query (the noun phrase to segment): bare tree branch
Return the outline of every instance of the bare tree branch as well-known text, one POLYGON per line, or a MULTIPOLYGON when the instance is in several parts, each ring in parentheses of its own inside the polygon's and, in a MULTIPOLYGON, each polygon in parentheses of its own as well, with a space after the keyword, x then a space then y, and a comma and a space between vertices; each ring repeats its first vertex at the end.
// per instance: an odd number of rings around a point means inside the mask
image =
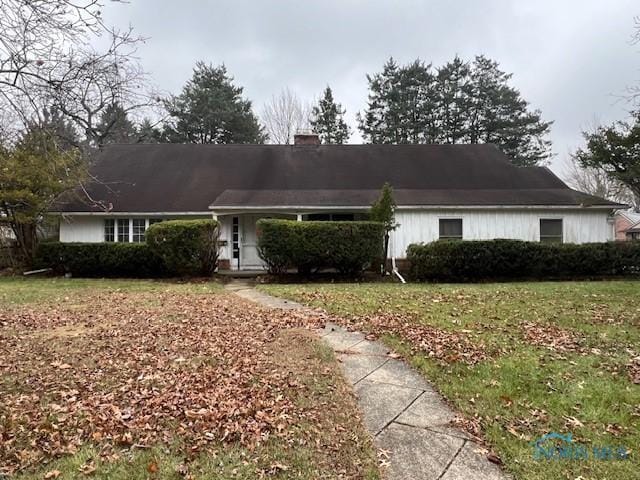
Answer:
POLYGON ((268 139, 270 143, 281 144, 289 144, 293 143, 294 136, 298 131, 310 129, 310 117, 311 109, 309 105, 301 102, 297 95, 288 88, 284 88, 278 95, 274 95, 264 106, 261 117, 268 135, 268 139))
MULTIPOLYGON (((640 86, 631 86, 627 88, 628 94, 626 98, 635 104, 637 104, 640 99, 640 86)), ((631 39, 631 44, 636 45, 640 44, 640 16, 634 16, 634 33, 631 39)))
MULTIPOLYGON (((131 28, 122 31, 106 26, 100 13, 104 4, 99 0, 0 0, 0 112, 12 112, 9 125, 3 122, 3 130, 19 132, 13 136, 18 139, 23 131, 46 125, 52 111, 62 115, 61 130, 74 136, 80 132, 82 139, 64 139, 80 149, 85 162, 90 162, 97 148, 110 133, 109 129, 115 122, 100 123, 103 111, 116 104, 129 114, 151 109, 160 104, 160 96, 153 91, 136 55, 136 48, 143 39, 135 34, 131 28), (96 44, 104 45, 97 49, 96 44), (71 122, 71 128, 65 122, 71 122)), ((107 211, 110 207, 99 199, 91 198, 84 184, 79 184, 78 191, 90 205, 107 211)), ((11 143, 11 135, 3 132, 2 141, 11 143)), ((122 3, 118 0, 104 0, 110 3, 122 3)), ((95 178, 88 178, 89 182, 100 182, 95 178)))
POLYGON ((89 146, 99 146, 109 129, 96 130, 100 114, 107 106, 117 103, 129 113, 159 104, 159 96, 148 87, 148 80, 136 56, 136 47, 143 39, 133 33, 132 29, 121 31, 106 27, 101 16, 102 4, 97 0, 0 0, 0 101, 6 106, 17 111, 24 124, 31 123, 48 107, 54 107, 70 119, 85 136, 89 146), (92 41, 98 37, 109 39, 106 48, 100 51, 91 47, 92 41))
POLYGON ((633 193, 623 184, 614 179, 603 169, 582 167, 575 158, 571 157, 567 163, 566 175, 567 183, 573 188, 579 191, 602 198, 630 205, 635 205, 635 199, 633 193))

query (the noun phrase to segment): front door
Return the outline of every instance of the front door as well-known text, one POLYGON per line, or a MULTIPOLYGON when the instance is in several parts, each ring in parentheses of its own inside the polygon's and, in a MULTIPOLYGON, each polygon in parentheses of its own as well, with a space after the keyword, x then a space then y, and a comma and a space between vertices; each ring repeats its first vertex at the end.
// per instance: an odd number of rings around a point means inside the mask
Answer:
POLYGON ((241 227, 240 250, 240 265, 241 269, 249 270, 252 269, 264 269, 264 262, 259 258, 257 247, 257 241, 256 222, 262 217, 258 215, 242 215, 240 218, 241 227))

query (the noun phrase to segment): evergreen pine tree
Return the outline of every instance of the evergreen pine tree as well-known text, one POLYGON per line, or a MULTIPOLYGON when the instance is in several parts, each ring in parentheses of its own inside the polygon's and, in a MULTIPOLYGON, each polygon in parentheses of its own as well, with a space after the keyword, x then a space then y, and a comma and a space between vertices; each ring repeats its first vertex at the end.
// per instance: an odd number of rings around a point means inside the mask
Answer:
POLYGON ((439 143, 448 143, 453 144, 462 143, 466 140, 468 132, 468 116, 472 102, 472 88, 469 64, 457 56, 438 70, 436 85, 436 97, 435 102, 437 106, 439 127, 440 131, 438 137, 439 143))
POLYGON ((49 107, 44 109, 42 113, 42 119, 39 125, 33 124, 29 126, 29 130, 41 130, 46 132, 53 137, 59 150, 66 151, 80 147, 82 142, 76 128, 71 121, 67 120, 57 108, 53 107, 49 107))
POLYGON ((528 104, 517 89, 509 85, 512 75, 501 71, 498 63, 483 56, 477 56, 470 67, 470 73, 472 93, 467 120, 467 134, 463 140, 470 143, 494 143, 516 164, 522 166, 536 165, 550 158, 551 143, 547 137, 552 123, 543 121, 539 110, 530 111, 528 104))
POLYGON ((394 102, 397 92, 396 83, 398 79, 398 66, 394 59, 390 58, 385 64, 382 72, 366 76, 369 85, 368 104, 364 115, 358 114, 359 127, 365 140, 371 143, 398 143, 397 131, 398 127, 395 117, 398 113, 398 109, 394 102))
POLYGON ((431 65, 425 65, 420 59, 400 68, 397 73, 397 81, 393 82, 396 91, 392 94, 394 112, 391 117, 397 123, 397 143, 408 143, 413 144, 434 142, 437 137, 437 125, 433 91, 435 78, 431 71, 431 65))
POLYGON ((365 140, 371 143, 495 143, 517 166, 537 165, 551 156, 551 145, 548 136, 551 123, 542 120, 540 111, 531 109, 518 90, 508 84, 512 76, 500 70, 498 63, 483 56, 478 56, 470 63, 456 57, 432 74, 431 67, 418 60, 401 67, 392 59, 386 62, 381 72, 367 76, 369 86, 368 105, 364 112, 358 115, 359 128, 365 140))
POLYGON ((373 143, 390 143, 394 144, 417 143, 431 143, 436 141, 437 129, 434 99, 434 76, 431 70, 431 65, 426 65, 419 59, 408 65, 399 67, 392 58, 384 65, 383 72, 367 77, 370 91, 368 107, 364 115, 358 115, 360 129, 365 139, 373 143))
POLYGON ((100 117, 97 127, 97 139, 100 145, 115 143, 125 144, 130 143, 135 143, 137 140, 137 130, 135 124, 129 120, 127 112, 119 103, 113 103, 105 108, 100 117))
POLYGON ((155 127, 149 118, 144 118, 138 127, 138 131, 137 140, 138 143, 161 143, 163 139, 161 130, 155 127))
POLYGON ((248 144, 265 142, 265 134, 252 110, 252 102, 242 97, 243 88, 235 86, 224 65, 216 67, 198 61, 195 68, 192 79, 187 82, 180 95, 174 96, 165 101, 165 106, 171 118, 164 131, 170 142, 181 143, 205 143, 224 144, 241 143, 248 144))
POLYGON ((388 249, 390 232, 396 229, 400 225, 395 222, 395 213, 396 205, 393 194, 393 189, 389 183, 385 183, 382 188, 379 198, 372 204, 370 211, 370 220, 384 224, 384 241, 383 256, 381 268, 381 273, 385 273, 386 269, 386 261, 388 257, 388 249))
POLYGON ((312 108, 311 118, 310 123, 314 132, 319 135, 321 142, 325 144, 345 144, 350 135, 350 129, 344 120, 345 111, 340 104, 335 102, 331 88, 327 86, 324 91, 323 96, 319 101, 317 105, 312 108))

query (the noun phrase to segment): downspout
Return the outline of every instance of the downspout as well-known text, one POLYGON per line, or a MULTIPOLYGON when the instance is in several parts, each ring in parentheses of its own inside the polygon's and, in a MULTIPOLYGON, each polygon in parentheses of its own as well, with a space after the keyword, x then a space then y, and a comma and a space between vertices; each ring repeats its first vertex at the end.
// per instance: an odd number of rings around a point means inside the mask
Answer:
MULTIPOLYGON (((403 277, 399 272, 397 268, 396 263, 395 255, 391 254, 392 266, 392 273, 399 279, 402 284, 406 284, 406 280, 403 277)), ((393 251, 393 239, 394 237, 393 232, 390 236, 390 249, 392 253, 393 251)))
POLYGON ((395 257, 396 256, 392 256, 392 271, 402 284, 406 284, 406 280, 403 277, 399 272, 396 266, 395 257))

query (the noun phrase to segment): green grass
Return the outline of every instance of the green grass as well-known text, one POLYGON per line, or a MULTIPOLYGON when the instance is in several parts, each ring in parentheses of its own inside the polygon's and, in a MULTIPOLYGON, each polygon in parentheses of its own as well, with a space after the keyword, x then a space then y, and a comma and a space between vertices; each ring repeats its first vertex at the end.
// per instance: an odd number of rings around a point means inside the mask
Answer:
POLYGON ((220 445, 213 453, 201 454, 192 459, 187 460, 170 449, 157 447, 146 449, 124 450, 116 454, 116 458, 105 461, 101 459, 100 452, 93 446, 84 447, 75 454, 61 458, 38 470, 16 476, 20 480, 40 480, 48 474, 61 480, 84 478, 112 480, 184 479, 187 472, 194 479, 218 479, 223 480, 252 479, 256 478, 256 471, 264 472, 270 478, 292 478, 288 475, 294 471, 295 478, 314 480, 317 471, 313 457, 307 449, 302 448, 295 450, 286 449, 277 441, 271 440, 251 452, 239 447, 220 445), (81 472, 88 470, 92 472, 85 475, 81 472))
POLYGON ((189 293, 214 293, 222 290, 221 285, 213 281, 196 283, 158 280, 104 279, 81 279, 47 278, 0 277, 0 305, 22 305, 46 302, 57 302, 76 295, 88 295, 98 292, 114 292, 123 291, 131 293, 136 292, 150 292, 160 293, 164 292, 189 293))
POLYGON ((475 365, 434 361, 422 352, 413 355, 409 343, 398 334, 385 335, 383 339, 402 354, 432 382, 457 410, 470 418, 478 416, 486 440, 505 462, 505 468, 521 479, 574 478, 595 479, 636 479, 640 463, 640 386, 632 383, 627 374, 627 363, 640 353, 640 282, 613 281, 609 282, 559 282, 459 285, 380 284, 356 285, 268 285, 261 287, 270 293, 324 308, 331 313, 346 317, 397 312, 414 322, 465 334, 477 345, 484 345, 490 357, 475 365), (574 441, 589 446, 624 446, 632 452, 629 460, 579 460, 543 461, 533 459, 530 442, 551 431, 573 434, 574 441), (579 339, 579 348, 564 350, 537 344, 526 337, 524 324, 553 329, 579 339))

